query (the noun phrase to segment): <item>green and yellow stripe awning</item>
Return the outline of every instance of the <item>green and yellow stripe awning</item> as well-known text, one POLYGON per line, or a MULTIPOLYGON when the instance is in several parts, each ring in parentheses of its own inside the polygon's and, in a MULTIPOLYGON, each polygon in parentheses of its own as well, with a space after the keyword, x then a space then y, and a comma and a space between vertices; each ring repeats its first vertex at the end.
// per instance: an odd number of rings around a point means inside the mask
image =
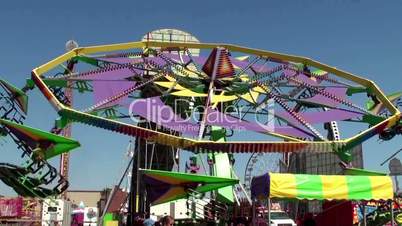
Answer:
POLYGON ((393 198, 393 185, 391 177, 387 176, 352 176, 330 175, 316 175, 268 173, 261 176, 253 178, 251 190, 252 190, 252 196, 257 198, 266 197, 274 198, 299 199, 322 200, 387 200, 393 198))

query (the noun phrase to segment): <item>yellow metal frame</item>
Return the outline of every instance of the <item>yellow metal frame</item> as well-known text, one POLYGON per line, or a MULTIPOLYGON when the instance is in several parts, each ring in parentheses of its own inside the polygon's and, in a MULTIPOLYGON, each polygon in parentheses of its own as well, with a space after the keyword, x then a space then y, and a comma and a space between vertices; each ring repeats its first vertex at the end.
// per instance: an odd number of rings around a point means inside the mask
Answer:
MULTIPOLYGON (((350 138, 337 142, 331 141, 323 142, 329 144, 339 143, 348 144, 354 144, 363 142, 384 129, 394 126, 401 118, 401 113, 390 101, 373 81, 360 77, 350 73, 305 57, 297 56, 250 48, 230 44, 212 43, 180 43, 145 41, 134 42, 86 47, 76 48, 32 70, 32 77, 38 87, 42 87, 41 90, 57 111, 64 110, 76 111, 59 102, 57 99, 45 84, 41 78, 42 75, 56 67, 60 64, 65 62, 78 55, 84 55, 97 53, 148 47, 173 48, 186 49, 184 48, 207 49, 211 49, 217 47, 224 47, 230 51, 241 52, 255 55, 266 58, 272 58, 285 61, 291 61, 297 63, 302 63, 328 72, 340 77, 354 82, 370 89, 390 112, 393 115, 380 123, 350 138)), ((198 141, 189 139, 193 144, 201 143, 206 141, 198 141)), ((322 142, 310 142, 300 140, 299 143, 324 143, 322 142)), ((111 120, 117 123, 122 124, 121 122, 111 120)), ((276 142, 266 142, 269 143, 278 143, 276 142)))

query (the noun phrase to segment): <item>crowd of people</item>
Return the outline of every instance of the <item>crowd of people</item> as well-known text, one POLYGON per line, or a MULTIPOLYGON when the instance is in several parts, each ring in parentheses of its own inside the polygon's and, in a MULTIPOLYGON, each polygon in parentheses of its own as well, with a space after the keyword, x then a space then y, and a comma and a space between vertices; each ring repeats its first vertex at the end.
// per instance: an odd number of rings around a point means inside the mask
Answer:
POLYGON ((161 220, 156 221, 151 218, 150 215, 146 215, 145 217, 140 216, 136 217, 134 224, 134 226, 173 226, 174 224, 174 218, 170 216, 165 216, 160 219, 161 220))

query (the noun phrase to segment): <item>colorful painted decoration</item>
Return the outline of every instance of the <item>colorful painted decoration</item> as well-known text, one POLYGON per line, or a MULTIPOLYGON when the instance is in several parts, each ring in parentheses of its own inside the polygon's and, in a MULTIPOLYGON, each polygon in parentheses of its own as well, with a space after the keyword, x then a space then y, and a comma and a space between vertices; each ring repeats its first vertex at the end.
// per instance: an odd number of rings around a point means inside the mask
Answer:
POLYGON ((152 204, 158 204, 183 198, 187 197, 190 192, 203 193, 236 184, 240 181, 236 179, 200 175, 154 170, 147 170, 141 169, 142 179, 144 180, 149 200, 152 204))
POLYGON ((19 124, 6 120, 0 118, 0 125, 5 126, 2 128, 7 128, 8 132, 20 139, 32 149, 35 155, 39 158, 45 159, 47 160, 51 158, 70 151, 80 146, 79 142, 74 140, 57 135, 37 129, 19 124))

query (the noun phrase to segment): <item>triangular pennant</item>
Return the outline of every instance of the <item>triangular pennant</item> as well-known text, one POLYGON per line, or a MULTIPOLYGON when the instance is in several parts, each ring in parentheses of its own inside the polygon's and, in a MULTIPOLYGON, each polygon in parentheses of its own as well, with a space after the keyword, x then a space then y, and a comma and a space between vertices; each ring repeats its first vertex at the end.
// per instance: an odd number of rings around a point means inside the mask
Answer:
POLYGON ((23 140, 33 149, 39 148, 44 149, 44 155, 45 159, 48 159, 66 152, 68 152, 73 149, 80 146, 79 142, 65 137, 46 132, 26 126, 9 121, 8 120, 0 119, 0 123, 9 129, 11 133, 23 140))
POLYGON ((183 198, 187 197, 190 192, 194 191, 202 193, 218 189, 224 187, 236 184, 239 182, 237 179, 225 178, 218 177, 193 174, 181 173, 177 172, 154 170, 148 170, 140 169, 150 202, 153 204, 158 204, 183 198))

